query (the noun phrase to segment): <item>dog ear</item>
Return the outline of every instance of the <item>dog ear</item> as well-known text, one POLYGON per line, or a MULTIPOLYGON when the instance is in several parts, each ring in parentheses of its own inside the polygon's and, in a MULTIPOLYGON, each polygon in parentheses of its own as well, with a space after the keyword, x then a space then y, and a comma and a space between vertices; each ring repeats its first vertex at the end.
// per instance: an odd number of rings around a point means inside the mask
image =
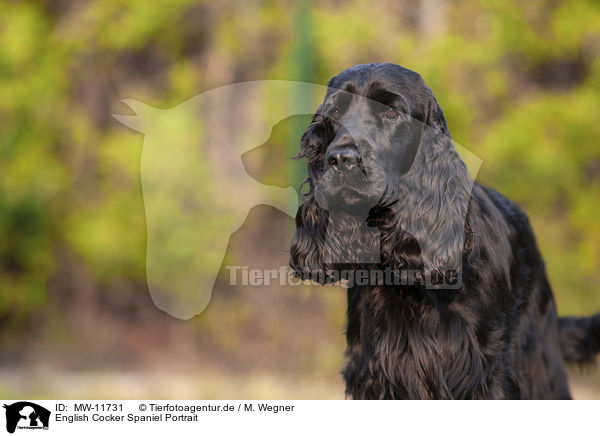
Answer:
POLYGON ((325 280, 324 247, 328 222, 328 212, 319 206, 314 196, 314 188, 321 180, 324 162, 324 153, 331 136, 331 129, 324 116, 320 114, 320 107, 302 136, 299 154, 294 158, 304 158, 308 160, 307 168, 308 176, 303 185, 307 184, 309 188, 308 192, 302 195, 303 199, 296 216, 296 232, 292 241, 290 251, 290 265, 298 277, 312 279, 318 282, 321 277, 325 280))
POLYGON ((306 198, 299 208, 296 217, 296 231, 291 244, 290 255, 290 265, 296 275, 304 279, 311 279, 320 282, 325 280, 324 247, 328 221, 328 213, 318 205, 313 196, 306 198))
POLYGON ((431 95, 428 101, 426 117, 424 123, 429 126, 436 129, 447 136, 450 137, 449 131, 447 125, 447 123, 442 110, 439 104, 431 92, 431 95))
POLYGON ((320 106, 313 117, 311 122, 301 137, 299 152, 294 158, 295 159, 303 158, 304 157, 308 159, 308 165, 315 163, 318 158, 322 156, 327 144, 326 141, 328 134, 328 124, 325 116, 321 114, 322 106, 320 106))
POLYGON ((451 277, 460 277, 465 244, 465 229, 467 222, 470 194, 473 183, 466 166, 454 148, 443 113, 435 98, 432 95, 428 105, 428 112, 424 123, 421 141, 411 168, 400 180, 398 206, 396 212, 399 226, 395 250, 401 250, 393 257, 404 259, 403 267, 414 265, 414 257, 418 256, 427 283, 439 284, 441 278, 443 287, 459 288, 461 283, 453 283, 451 277), (420 249, 415 248, 415 239, 420 249), (412 262, 406 261, 412 258, 412 262))

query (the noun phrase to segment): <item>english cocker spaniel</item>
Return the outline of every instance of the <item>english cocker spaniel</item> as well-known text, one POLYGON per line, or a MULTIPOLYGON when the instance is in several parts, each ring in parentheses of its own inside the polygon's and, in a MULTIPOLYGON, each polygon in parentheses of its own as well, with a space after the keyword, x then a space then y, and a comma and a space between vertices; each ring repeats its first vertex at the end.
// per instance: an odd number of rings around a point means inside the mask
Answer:
POLYGON ((443 111, 419 74, 394 64, 366 64, 347 69, 330 81, 326 96, 301 139, 299 155, 308 160, 308 188, 296 217, 297 230, 291 245, 290 264, 298 276, 321 283, 347 281, 347 363, 343 371, 347 397, 359 399, 570 399, 565 361, 587 362, 600 350, 600 315, 587 318, 558 318, 546 271, 527 218, 517 205, 495 191, 474 182, 450 137, 443 111))

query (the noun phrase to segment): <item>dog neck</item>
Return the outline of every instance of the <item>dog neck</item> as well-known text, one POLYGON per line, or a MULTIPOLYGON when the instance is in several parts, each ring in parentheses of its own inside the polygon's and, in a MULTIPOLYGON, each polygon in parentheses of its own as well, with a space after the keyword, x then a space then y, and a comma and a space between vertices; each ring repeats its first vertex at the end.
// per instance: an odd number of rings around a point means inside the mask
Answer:
POLYGON ((347 364, 343 372, 347 388, 346 395, 352 398, 408 399, 453 398, 476 398, 489 389, 480 375, 484 359, 479 349, 473 330, 467 319, 448 309, 456 295, 456 291, 428 291, 419 287, 385 286, 355 286, 348 289, 347 364))
POLYGON ((342 211, 330 211, 329 214, 327 230, 324 244, 323 259, 326 264, 381 264, 380 247, 381 231, 376 227, 369 227, 367 224, 367 217, 368 213, 362 214, 355 214, 342 211))

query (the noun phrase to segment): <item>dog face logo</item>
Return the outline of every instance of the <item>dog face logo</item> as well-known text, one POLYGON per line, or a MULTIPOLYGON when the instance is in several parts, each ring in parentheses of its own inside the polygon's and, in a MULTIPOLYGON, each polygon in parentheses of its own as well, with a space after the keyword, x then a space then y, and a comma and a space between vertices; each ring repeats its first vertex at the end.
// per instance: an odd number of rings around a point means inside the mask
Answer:
POLYGON ((9 433, 14 433, 16 429, 48 429, 50 416, 51 412, 43 407, 31 402, 22 401, 7 405, 2 405, 6 410, 6 428, 9 433))
MULTIPOLYGON (((340 100, 353 101, 366 109, 383 105, 367 97, 340 93, 338 89, 308 83, 288 81, 255 81, 232 84, 208 91, 167 110, 157 109, 135 100, 127 99, 123 101, 136 115, 112 115, 121 123, 145 135, 140 162, 140 172, 147 227, 146 272, 149 291, 156 306, 178 319, 188 319, 202 312, 209 303, 215 280, 223 262, 231 234, 241 227, 252 207, 263 204, 275 207, 293 217, 298 210, 298 193, 294 188, 273 186, 260 183, 247 172, 242 161, 242 155, 266 143, 277 123, 294 116, 312 114, 324 94, 326 99, 314 119, 331 116, 339 134, 327 144, 334 153, 314 164, 323 168, 324 160, 333 170, 323 173, 322 168, 311 168, 309 181, 320 175, 313 187, 320 210, 329 214, 329 225, 319 244, 323 249, 322 264, 376 264, 380 262, 379 230, 367 224, 370 210, 393 195, 392 202, 399 198, 398 188, 388 189, 392 184, 403 185, 397 180, 388 180, 383 176, 392 172, 371 165, 382 161, 391 164, 392 159, 369 159, 375 149, 384 149, 390 144, 365 141, 378 135, 369 135, 364 120, 345 110, 343 118, 332 114, 327 105, 333 94, 340 100), (352 218, 357 224, 346 234, 340 231, 347 218, 347 205, 353 203, 352 218), (356 157, 340 154, 351 147, 356 157), (355 201, 355 193, 367 201, 355 201), (348 237, 340 242, 340 235, 348 237)), ((418 231, 423 226, 407 221, 405 230, 413 234, 424 252, 437 251, 428 244, 428 235, 418 231)), ((475 175, 481 161, 469 152, 462 157, 473 157, 475 175)), ((304 153, 317 155, 323 151, 314 149, 311 143, 304 153)), ((465 201, 457 210, 464 217, 467 205, 465 201)), ((413 205, 397 202, 399 207, 410 209, 413 205)), ((310 135, 305 135, 302 142, 310 142, 310 135)), ((412 197, 424 197, 417 192, 412 197)))

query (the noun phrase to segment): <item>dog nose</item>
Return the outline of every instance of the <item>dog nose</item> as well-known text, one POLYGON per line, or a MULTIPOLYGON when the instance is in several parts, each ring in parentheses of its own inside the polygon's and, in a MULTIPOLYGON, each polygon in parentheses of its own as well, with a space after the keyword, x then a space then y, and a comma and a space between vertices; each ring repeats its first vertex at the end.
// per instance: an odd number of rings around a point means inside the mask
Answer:
POLYGON ((337 148, 328 152, 326 156, 327 165, 338 170, 345 171, 350 169, 358 164, 361 159, 359 154, 357 150, 353 147, 345 147, 343 148, 337 148))

